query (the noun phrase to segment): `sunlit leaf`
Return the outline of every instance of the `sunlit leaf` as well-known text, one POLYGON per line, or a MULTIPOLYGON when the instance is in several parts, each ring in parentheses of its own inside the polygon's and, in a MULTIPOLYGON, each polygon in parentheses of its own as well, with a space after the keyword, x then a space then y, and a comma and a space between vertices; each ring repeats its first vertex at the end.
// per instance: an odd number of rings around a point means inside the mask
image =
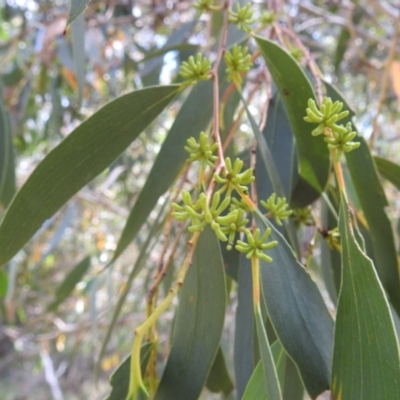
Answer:
POLYGON ((348 400, 361 399, 365 400, 386 399, 397 399, 400 395, 400 368, 399 347, 387 300, 372 262, 365 254, 360 245, 362 239, 353 224, 350 214, 350 210, 346 204, 346 200, 342 198, 340 216, 340 230, 343 255, 342 260, 342 282, 338 305, 335 330, 335 343, 334 348, 332 388, 334 397, 341 400, 348 400))
POLYGON ((160 113, 178 92, 177 86, 161 86, 143 89, 120 97, 102 108, 77 128, 51 152, 44 159, 37 167, 14 198, 8 209, 0 227, 0 266, 12 258, 40 227, 51 216, 76 193, 114 161, 160 113))

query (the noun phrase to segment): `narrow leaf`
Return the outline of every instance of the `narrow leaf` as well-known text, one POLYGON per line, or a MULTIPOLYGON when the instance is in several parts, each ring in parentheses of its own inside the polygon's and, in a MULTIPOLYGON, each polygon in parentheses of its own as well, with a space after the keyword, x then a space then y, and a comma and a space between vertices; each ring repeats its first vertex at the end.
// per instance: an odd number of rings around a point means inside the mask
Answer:
POLYGON ((386 399, 400 399, 400 369, 399 348, 388 303, 372 262, 364 253, 357 238, 359 234, 352 225, 350 212, 345 199, 342 198, 340 216, 340 230, 343 254, 342 259, 342 282, 338 305, 335 332, 332 387, 334 398, 345 400, 361 399, 365 400, 386 399))
POLYGON ((375 164, 381 176, 388 180, 391 183, 399 190, 400 190, 400 166, 386 159, 375 156, 376 157, 373 157, 375 164))
POLYGON ((262 400, 268 400, 268 398, 265 390, 264 379, 264 371, 261 359, 256 366, 252 375, 245 390, 242 400, 255 400, 253 399, 262 400))
POLYGON ((67 26, 77 19, 85 10, 89 1, 90 0, 70 0, 71 2, 67 24, 67 26))
POLYGON ((299 164, 299 180, 293 192, 291 201, 293 207, 305 207, 319 197, 326 185, 330 168, 330 161, 329 152, 324 141, 316 139, 311 136, 312 126, 303 120, 309 98, 315 99, 315 95, 311 84, 300 66, 294 58, 282 48, 273 42, 256 36, 256 41, 284 103, 296 140, 299 164))
POLYGON ((82 279, 82 278, 89 268, 90 266, 90 257, 86 257, 74 267, 61 284, 56 291, 56 298, 52 304, 47 308, 50 310, 54 310, 71 294, 75 287, 82 279))
POLYGON ((237 278, 238 284, 238 305, 236 310, 234 348, 234 357, 235 377, 237 398, 241 399, 244 392, 252 375, 255 363, 256 363, 253 350, 255 346, 254 342, 255 334, 255 330, 253 314, 253 305, 251 265, 250 260, 241 254, 237 278))
POLYGON ((393 231, 390 221, 384 209, 388 204, 386 197, 378 177, 372 157, 367 144, 363 138, 356 139, 361 143, 360 147, 355 151, 346 154, 346 158, 352 181, 362 208, 371 235, 377 271, 382 283, 388 293, 390 300, 400 316, 400 280, 397 256, 393 231))
POLYGON ((333 333, 333 322, 317 286, 303 266, 298 262, 292 250, 284 238, 264 216, 256 214, 257 226, 263 230, 269 227, 271 228, 271 240, 278 240, 278 246, 268 251, 268 255, 274 259, 271 263, 260 262, 263 292, 271 322, 280 341, 288 354, 297 366, 305 386, 312 397, 316 397, 325 390, 329 389, 331 372, 333 333))
POLYGON ((169 400, 174 399, 197 400, 205 383, 219 347, 224 321, 226 303, 225 278, 218 240, 211 228, 207 227, 202 233, 194 253, 193 264, 188 272, 185 282, 180 295, 178 308, 173 331, 171 351, 154 400, 169 400))
POLYGON ((282 395, 277 373, 268 339, 262 319, 261 313, 259 310, 255 314, 255 318, 258 341, 260 352, 263 371, 264 388, 266 397, 267 400, 282 400, 282 395))
MULTIPOLYGON (((262 362, 261 359, 255 368, 246 388, 245 392, 241 400, 268 400, 264 385, 263 377, 264 373, 262 362)), ((281 387, 284 382, 284 377, 286 361, 286 355, 282 346, 279 341, 275 341, 271 347, 271 349, 273 356, 281 387)))
POLYGON ((277 374, 279 381, 279 382, 281 389, 284 385, 285 376, 286 364, 287 357, 283 347, 279 340, 275 340, 275 341, 271 346, 271 350, 273 357, 274 363, 276 367, 277 374))
POLYGON ((14 198, 0 226, 0 265, 4 264, 13 257, 45 221, 49 218, 69 199, 102 171, 125 150, 138 135, 154 120, 178 92, 177 86, 164 86, 144 89, 122 96, 108 104, 83 123, 52 151, 45 158, 37 167, 14 198))
POLYGON ((283 399, 286 400, 303 400, 304 396, 304 389, 303 384, 300 377, 299 372, 296 366, 290 358, 291 357, 286 357, 285 374, 284 380, 283 399))

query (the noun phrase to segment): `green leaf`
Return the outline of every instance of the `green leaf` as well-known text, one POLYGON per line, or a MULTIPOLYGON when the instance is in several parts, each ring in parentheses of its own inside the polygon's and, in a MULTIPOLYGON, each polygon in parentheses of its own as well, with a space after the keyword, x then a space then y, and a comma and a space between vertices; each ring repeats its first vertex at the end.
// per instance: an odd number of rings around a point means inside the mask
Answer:
POLYGON ((353 141, 359 141, 361 144, 357 150, 346 154, 347 163, 351 177, 354 186, 371 235, 377 271, 381 281, 389 296, 389 298, 399 315, 400 315, 400 279, 398 267, 398 263, 393 231, 390 221, 384 209, 388 204, 385 194, 382 187, 371 155, 368 146, 363 138, 359 137, 353 141))
POLYGON ((224 355, 220 345, 218 349, 217 353, 209 373, 206 384, 207 388, 212 392, 216 393, 221 392, 226 396, 232 391, 234 387, 227 368, 224 355))
POLYGON ((273 42, 256 36, 255 38, 285 106, 287 113, 296 141, 299 164, 299 180, 292 195, 291 203, 293 207, 304 207, 316 200, 323 191, 328 179, 330 167, 330 158, 328 149, 324 141, 311 136, 312 126, 303 120, 307 106, 307 101, 311 98, 315 100, 315 95, 311 84, 298 63, 289 53, 273 42))
POLYGON ((296 366, 290 358, 291 357, 286 357, 285 374, 284 380, 283 395, 283 400, 303 400, 304 396, 304 388, 300 377, 299 372, 296 366))
MULTIPOLYGON (((170 44, 167 42, 162 48, 149 51, 139 62, 139 63, 147 61, 152 59, 156 57, 163 56, 167 53, 173 51, 188 51, 195 52, 199 47, 196 45, 184 42, 175 44, 170 44)), ((184 34, 193 27, 193 23, 189 23, 189 25, 184 25, 185 27, 184 34)))
POLYGON ((280 386, 283 387, 284 385, 285 374, 287 357, 283 347, 279 340, 276 340, 271 346, 271 350, 279 381, 280 386))
POLYGON ((11 126, 10 119, 8 113, 4 107, 3 103, 0 99, 0 203, 6 207, 10 202, 15 192, 15 176, 14 159, 11 126))
POLYGON ((386 399, 400 399, 400 369, 399 348, 388 303, 372 262, 361 249, 359 241, 362 239, 354 228, 350 215, 350 209, 346 203, 346 199, 342 199, 340 215, 340 230, 343 254, 342 259, 342 282, 337 311, 334 349, 332 387, 334 398, 340 400, 348 400, 361 399, 365 400, 386 399))
POLYGON ((72 46, 73 58, 75 70, 78 86, 78 103, 80 108, 81 105, 85 83, 85 25, 84 16, 80 15, 71 25, 71 32, 72 46))
POLYGON ((6 296, 8 287, 8 278, 7 274, 4 270, 0 270, 0 298, 4 298, 6 296))
MULTIPOLYGON (((255 368, 246 388, 245 392, 241 400, 268 400, 267 393, 266 395, 263 378, 264 372, 261 359, 255 368)), ((283 386, 284 380, 285 369, 286 361, 286 355, 282 346, 279 341, 276 341, 272 344, 271 349, 272 353, 279 379, 280 385, 283 386)))
POLYGON ((45 221, 49 218, 68 200, 116 159, 131 143, 160 113, 178 92, 178 86, 163 86, 143 89, 123 96, 111 102, 96 113, 78 127, 39 164, 12 201, 0 226, 0 265, 4 264, 13 257, 45 221))
MULTIPOLYGON (((131 356, 129 355, 116 369, 110 378, 110 385, 112 386, 112 390, 109 396, 104 400, 125 400, 126 396, 127 396, 129 387, 131 356)), ((140 354, 141 362, 141 371, 144 375, 148 363, 150 358, 151 352, 154 347, 154 343, 148 342, 142 346, 140 354)))
POLYGON ((212 82, 202 82, 195 86, 182 106, 164 142, 146 181, 146 182, 138 197, 128 218, 120 238, 118 242, 117 247, 110 264, 116 260, 128 246, 135 237, 156 204, 160 196, 166 192, 174 181, 183 167, 188 156, 184 148, 187 139, 192 136, 197 138, 200 132, 206 129, 212 115, 212 82))
POLYGON ((71 2, 67 24, 67 26, 71 24, 74 21, 84 12, 87 7, 89 0, 70 0, 71 2))
POLYGON ((272 232, 270 238, 278 241, 278 246, 268 251, 268 255, 273 258, 273 262, 267 263, 260 261, 263 293, 271 322, 280 341, 288 354, 297 366, 305 386, 311 397, 316 397, 330 387, 333 334, 333 323, 332 318, 315 283, 305 269, 297 260, 292 250, 285 239, 267 219, 260 214, 256 214, 257 226, 263 230, 270 227, 272 232))
POLYGON ((168 400, 175 399, 198 400, 218 350, 224 322, 226 302, 225 279, 223 265, 219 246, 219 242, 211 228, 207 226, 202 232, 194 253, 193 263, 189 270, 179 297, 179 304, 175 321, 170 354, 154 400, 168 400))
POLYGON ((388 180, 391 183, 399 190, 400 190, 400 166, 386 159, 375 156, 376 157, 373 157, 375 164, 381 176, 388 180))
POLYGON ((343 28, 340 33, 337 43, 336 49, 334 57, 334 63, 333 61, 335 72, 337 72, 343 59, 345 53, 348 47, 349 42, 351 37, 349 32, 347 28, 343 28))
POLYGON ((255 312, 255 318, 258 341, 261 358, 262 365, 263 369, 263 377, 265 394, 267 400, 282 400, 282 395, 277 373, 268 339, 263 322, 260 309, 255 312))
POLYGON ((250 260, 246 258, 244 254, 241 254, 238 273, 237 277, 238 283, 237 295, 238 303, 236 311, 234 343, 234 357, 235 377, 237 398, 241 399, 244 392, 252 375, 256 361, 254 355, 255 339, 255 328, 253 314, 253 305, 251 264, 250 260))
POLYGON ((245 390, 242 400, 255 400, 253 399, 262 400, 268 400, 268 398, 265 390, 264 379, 264 371, 261 359, 256 366, 252 375, 245 390))
POLYGON ((89 256, 81 261, 72 269, 58 288, 55 293, 56 297, 54 301, 47 309, 55 311, 59 305, 67 298, 68 298, 74 289, 77 284, 81 281, 84 275, 90 267, 91 261, 89 256))

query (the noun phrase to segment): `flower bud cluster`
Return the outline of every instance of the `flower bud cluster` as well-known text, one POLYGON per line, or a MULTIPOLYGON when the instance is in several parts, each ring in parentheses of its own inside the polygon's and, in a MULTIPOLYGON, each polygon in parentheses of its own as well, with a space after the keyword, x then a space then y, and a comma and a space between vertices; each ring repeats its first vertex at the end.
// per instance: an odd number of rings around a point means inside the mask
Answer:
POLYGON ((196 9, 202 12, 210 11, 214 11, 216 8, 214 4, 214 0, 197 0, 193 6, 196 9))
POLYGON ((326 240, 328 246, 330 250, 336 249, 336 250, 340 252, 341 251, 340 238, 340 234, 338 228, 339 227, 337 227, 333 229, 328 231, 329 232, 325 235, 324 236, 326 240))
POLYGON ((285 198, 277 197, 274 192, 266 201, 261 200, 261 205, 269 211, 269 213, 274 219, 278 226, 282 226, 282 221, 292 214, 294 212, 291 210, 287 210, 288 205, 285 198))
POLYGON ((318 109, 314 99, 308 99, 308 107, 306 110, 307 116, 303 118, 306 122, 315 123, 319 125, 311 132, 314 137, 324 133, 327 137, 324 139, 328 144, 328 149, 336 151, 335 161, 339 161, 340 158, 343 152, 349 152, 359 147, 360 143, 351 141, 356 136, 356 132, 352 131, 352 126, 350 122, 345 126, 336 123, 349 115, 349 111, 342 111, 343 103, 338 101, 333 102, 330 98, 325 97, 322 102, 320 109, 318 109))
POLYGON ((331 150, 337 150, 336 154, 335 161, 338 162, 343 152, 349 152, 359 147, 361 142, 352 142, 356 135, 356 131, 352 131, 352 126, 351 121, 345 125, 345 130, 339 130, 332 131, 333 137, 326 137, 325 140, 328 144, 328 148, 331 150))
POLYGON ((181 66, 179 74, 181 75, 184 80, 183 85, 187 86, 196 84, 200 81, 205 80, 209 80, 211 77, 211 61, 204 57, 199 52, 196 57, 190 56, 188 60, 183 62, 181 66))
POLYGON ((236 159, 233 166, 231 160, 228 156, 225 160, 226 169, 223 173, 223 177, 214 173, 214 178, 216 182, 223 185, 219 192, 224 193, 222 192, 227 191, 227 196, 230 196, 232 191, 235 190, 239 193, 243 194, 247 194, 248 190, 247 185, 254 181, 253 170, 250 168, 241 173, 243 165, 243 161, 239 159, 236 159))
POLYGON ((183 190, 182 195, 183 205, 173 203, 172 206, 175 211, 172 214, 177 220, 182 221, 191 220, 191 226, 187 229, 191 232, 202 231, 207 224, 209 224, 220 240, 226 242, 228 238, 223 231, 221 227, 227 227, 236 222, 240 210, 234 210, 223 216, 221 214, 226 210, 230 203, 231 199, 228 195, 221 203, 221 196, 219 192, 215 192, 212 198, 211 207, 208 207, 206 195, 202 192, 197 201, 193 203, 189 192, 183 190))
MULTIPOLYGON (((276 246, 276 242, 265 243, 270 233, 270 229, 265 232, 261 238, 259 228, 254 232, 254 236, 246 227, 250 221, 245 217, 250 210, 249 205, 242 199, 232 198, 231 195, 234 190, 242 197, 247 195, 248 191, 247 186, 255 179, 251 168, 242 172, 243 160, 236 159, 232 166, 231 158, 225 158, 225 168, 221 175, 213 174, 214 180, 222 186, 208 199, 204 192, 200 193, 197 200, 193 200, 190 192, 182 190, 182 203, 172 203, 172 216, 179 221, 190 221, 189 232, 200 232, 209 224, 220 241, 227 242, 227 249, 231 250, 234 246, 238 251, 246 253, 248 258, 256 257, 268 262, 273 260, 263 252, 276 246), (247 234, 248 244, 238 240, 235 246, 236 235, 241 232, 247 234)), ((211 167, 218 158, 212 154, 217 150, 218 144, 209 144, 207 135, 201 131, 198 143, 193 137, 188 140, 185 149, 190 155, 188 161, 198 161, 202 163, 202 171, 207 165, 211 167)), ((285 204, 278 198, 276 208, 280 210, 277 214, 281 218, 288 213, 285 204)))
POLYGON ((265 254, 264 251, 271 249, 277 246, 278 242, 274 241, 266 242, 271 232, 269 227, 264 233, 260 239, 260 230, 258 229, 255 230, 254 235, 250 230, 246 229, 245 232, 248 242, 248 244, 240 240, 237 241, 237 245, 235 247, 239 252, 246 253, 246 257, 250 259, 254 256, 267 262, 272 262, 272 258, 265 254))
POLYGON ((242 82, 242 78, 241 74, 247 72, 253 65, 250 54, 248 54, 248 48, 240 46, 235 44, 232 49, 232 51, 227 50, 224 55, 224 59, 227 66, 226 73, 227 71, 228 76, 227 80, 230 81, 232 80, 239 89, 242 82))
POLYGON ((300 225, 311 226, 315 225, 315 222, 313 217, 311 208, 309 207, 305 207, 307 208, 302 208, 294 209, 293 212, 293 219, 296 225, 300 225))
POLYGON ((275 13, 274 12, 269 10, 266 10, 262 12, 260 18, 260 22, 262 26, 267 27, 271 25, 276 22, 277 18, 275 13))
POLYGON ((235 4, 236 12, 232 10, 229 10, 229 22, 236 25, 241 30, 248 33, 251 32, 251 26, 255 21, 253 18, 253 11, 250 2, 242 7, 239 2, 235 4))
POLYGON ((212 154, 218 149, 218 143, 210 144, 209 142, 208 135, 201 131, 200 135, 199 142, 198 142, 192 137, 187 140, 187 145, 183 148, 189 153, 189 157, 186 162, 193 162, 197 161, 201 162, 202 168, 205 169, 207 165, 213 168, 213 165, 218 158, 218 157, 212 154))

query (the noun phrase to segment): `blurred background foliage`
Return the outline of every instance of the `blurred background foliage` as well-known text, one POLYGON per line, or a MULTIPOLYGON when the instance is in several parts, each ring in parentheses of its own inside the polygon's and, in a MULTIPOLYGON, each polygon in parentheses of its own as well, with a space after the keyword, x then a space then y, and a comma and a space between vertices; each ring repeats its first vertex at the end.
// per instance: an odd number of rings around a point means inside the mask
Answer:
MULTIPOLYGON (((35 236, 0 273, 0 400, 23 399, 70 399, 103 398, 109 391, 108 376, 130 351, 133 328, 143 319, 144 297, 163 248, 163 235, 151 239, 148 247, 146 240, 169 193, 162 197, 132 244, 112 266, 104 268, 111 259, 125 222, 183 99, 182 95, 105 171, 81 191, 37 232, 35 236), (146 257, 140 260, 144 266, 126 298, 103 357, 99 360, 100 351, 115 308, 144 243, 147 247, 146 257), (100 368, 98 384, 93 379, 97 362, 100 368)), ((123 94, 143 87, 179 81, 177 74, 181 62, 198 51, 212 52, 221 26, 218 16, 203 15, 198 20, 192 1, 168 0, 123 0, 91 1, 84 13, 65 30, 70 5, 68 1, 0 0, 0 64, 1 128, 12 133, 13 159, 8 159, 7 177, 1 176, 0 218, 16 190, 21 186, 40 161, 78 125, 105 104, 123 94)), ((372 143, 376 154, 399 163, 400 101, 400 74, 399 9, 395 2, 380 0, 353 1, 260 0, 253 2, 256 13, 271 9, 277 16, 277 24, 292 31, 311 52, 327 81, 336 85, 344 94, 357 116, 355 122, 360 134, 372 143)), ((233 322, 238 294, 232 290, 226 318, 223 343, 229 369, 232 364, 233 322)), ((245 117, 238 129, 234 144, 237 152, 249 146, 251 130, 245 117)), ((168 310, 159 323, 160 341, 168 353, 169 324, 173 317, 173 310, 168 310)), ((389 214, 393 222, 399 218, 400 201, 394 187, 387 185, 390 203, 389 214)), ((254 95, 252 111, 261 115, 264 93, 254 95)), ((203 398, 221 398, 210 394, 205 393, 203 398)), ((165 289, 173 278, 166 276, 165 289)), ((287 47, 295 46, 295 41, 287 41, 287 47)))

